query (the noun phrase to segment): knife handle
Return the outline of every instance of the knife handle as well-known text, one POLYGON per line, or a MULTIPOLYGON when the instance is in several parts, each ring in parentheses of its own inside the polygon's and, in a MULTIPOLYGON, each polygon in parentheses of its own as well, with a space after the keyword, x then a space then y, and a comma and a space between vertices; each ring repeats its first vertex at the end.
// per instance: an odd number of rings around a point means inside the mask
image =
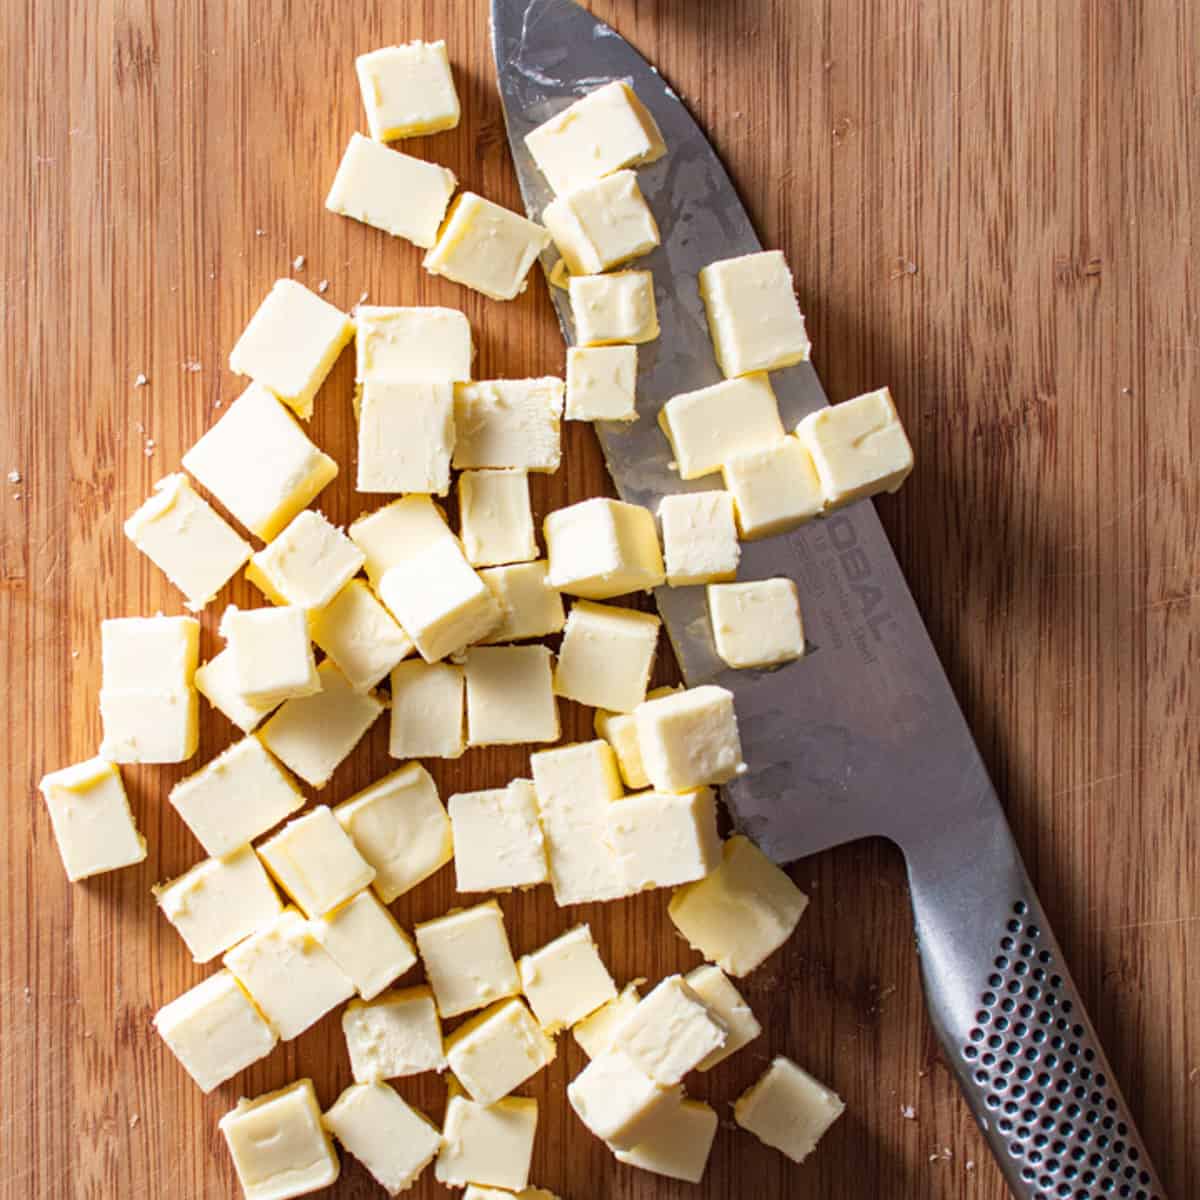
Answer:
POLYGON ((921 968, 930 1014, 946 1055, 1015 1197, 1033 1200, 1115 1200, 1165 1200, 1166 1195, 1148 1155, 997 804, 996 820, 968 854, 952 853, 945 841, 909 858, 908 864, 921 968))

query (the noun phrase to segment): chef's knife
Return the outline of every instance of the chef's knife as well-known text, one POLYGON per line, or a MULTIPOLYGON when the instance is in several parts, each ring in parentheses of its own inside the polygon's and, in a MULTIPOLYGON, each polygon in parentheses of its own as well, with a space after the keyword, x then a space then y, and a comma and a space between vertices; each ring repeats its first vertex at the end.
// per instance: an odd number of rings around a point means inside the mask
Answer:
MULTIPOLYGON (((702 588, 658 589, 657 602, 688 685, 716 682, 734 692, 748 772, 724 790, 736 825, 781 864, 863 836, 882 835, 899 844, 907 862, 921 966, 931 1016, 951 1065, 1015 1195, 1022 1197, 1163 1197, 1160 1185, 1021 860, 999 802, 875 512, 869 500, 780 537, 744 544, 740 579, 791 576, 799 586, 809 648, 803 659, 772 671, 731 671, 716 657, 702 588)), ((639 170, 640 183, 661 229, 662 246, 635 265, 653 270, 661 337, 639 349, 637 422, 596 424, 607 463, 621 498, 655 510, 663 494, 721 486, 718 478, 681 482, 656 417, 666 399, 719 380, 697 284, 697 272, 708 262, 762 249, 720 160, 671 87, 623 38, 571 0, 492 0, 493 46, 509 139, 527 211, 537 219, 552 194, 523 143, 525 134, 589 90, 618 78, 630 83, 665 135, 667 157, 639 170)), ((772 375, 786 427, 828 402, 812 365, 803 364, 772 375)), ((567 342, 574 337, 566 292, 550 288, 567 342)))

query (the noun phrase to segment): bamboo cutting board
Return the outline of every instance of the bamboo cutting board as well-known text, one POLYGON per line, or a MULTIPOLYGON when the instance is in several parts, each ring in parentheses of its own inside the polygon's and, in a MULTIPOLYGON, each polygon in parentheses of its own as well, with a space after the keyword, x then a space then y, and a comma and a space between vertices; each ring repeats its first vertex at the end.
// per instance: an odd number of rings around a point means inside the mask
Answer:
MULTIPOLYGON (((1188 5, 1025 0, 965 5, 945 0, 597 0, 596 9, 661 66, 722 150, 765 242, 787 251, 810 322, 818 367, 835 401, 890 382, 915 442, 919 470, 881 512, 1012 817, 1016 833, 1172 1196, 1200 1194, 1200 772, 1196 738, 1197 318, 1192 239, 1197 227, 1199 15, 1188 5)), ((42 774, 95 751, 100 617, 180 611, 180 597, 121 535, 121 523, 240 388, 223 363, 244 322, 276 276, 327 282, 330 301, 459 305, 473 319, 480 377, 560 372, 564 353, 541 282, 503 306, 422 274, 416 249, 323 211, 322 200, 349 132, 364 128, 352 67, 354 54, 411 37, 448 38, 465 112, 459 129, 406 147, 451 166, 465 186, 516 205, 488 51, 484 0, 362 1, 11 0, 2 7, 0 237, 3 339, 0 469, 20 473, 0 493, 0 659, 6 864, 0 884, 0 1193, 5 1197, 232 1197, 237 1187, 215 1122, 236 1100, 311 1074, 326 1105, 351 1078, 334 1017, 204 1099, 149 1029, 154 1009, 204 976, 153 907, 149 886, 198 860, 199 849, 163 799, 183 767, 125 773, 150 854, 143 865, 72 887, 65 882, 35 783, 42 774)), ((839 1089, 849 1108, 807 1167, 795 1167, 724 1121, 702 1189, 620 1168, 569 1114, 562 1089, 584 1060, 571 1039, 527 1091, 543 1101, 533 1179, 567 1197, 1002 1198, 1003 1186, 941 1060, 923 1013, 902 866, 890 847, 871 842, 796 864, 792 875, 814 900, 791 944, 746 983, 767 1035, 695 1087, 722 1109, 782 1050, 839 1089)), ((696 960, 666 922, 664 894, 566 915, 542 891, 503 900, 518 953, 587 918, 619 980, 689 968, 696 960)), ((321 394, 312 432, 344 469, 319 503, 340 524, 368 506, 352 489, 351 361, 344 356, 321 394)), ((535 489, 539 512, 607 488, 591 430, 568 428, 564 470, 535 489)), ((444 795, 526 773, 525 753, 492 750, 433 765, 444 795)), ((321 797, 338 801, 389 769, 382 722, 321 797)), ((454 899, 449 871, 394 906, 406 926, 444 910, 454 899)), ((230 742, 231 726, 206 709, 198 765, 230 742)), ((440 1118, 442 1086, 423 1078, 403 1082, 403 1095, 440 1118)), ((363 1171, 346 1157, 338 1197, 380 1195, 363 1171)), ((589 737, 589 716, 564 705, 567 735, 589 737)), ((241 580, 220 601, 257 599, 241 580)), ((211 605, 202 647, 217 648, 211 605)), ((430 1174, 415 1195, 440 1194, 430 1174)))

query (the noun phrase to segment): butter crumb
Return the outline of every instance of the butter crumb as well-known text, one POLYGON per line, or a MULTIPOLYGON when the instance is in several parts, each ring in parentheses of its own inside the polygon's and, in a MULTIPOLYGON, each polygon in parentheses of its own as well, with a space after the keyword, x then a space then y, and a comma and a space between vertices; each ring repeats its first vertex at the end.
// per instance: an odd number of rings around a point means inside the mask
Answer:
POLYGON ((293 269, 297 271, 304 269, 306 262, 306 256, 302 254, 297 256, 292 263, 293 269))
POLYGON ((136 1113, 133 1113, 129 1120, 129 1126, 131 1129, 137 1126, 140 1120, 140 1115, 136 1113))
POLYGON ((182 365, 182 369, 189 373, 199 373, 202 369, 202 364, 197 360, 186 360, 182 365))
POLYGON ((18 484, 22 482, 22 476, 20 470, 14 469, 8 473, 7 479, 10 484, 18 484))
POLYGON ((139 372, 135 377, 133 384, 134 388, 139 388, 147 386, 149 382, 149 378, 145 373, 139 372))
POLYGON ((329 282, 327 279, 322 279, 317 286, 318 293, 323 294, 328 290, 329 282))
POLYGON ((916 1120, 916 1109, 911 1105, 903 1105, 900 1109, 901 1116, 907 1120, 916 1120))
POLYGON ((260 238, 264 236, 266 231, 261 228, 255 228, 255 236, 260 238))

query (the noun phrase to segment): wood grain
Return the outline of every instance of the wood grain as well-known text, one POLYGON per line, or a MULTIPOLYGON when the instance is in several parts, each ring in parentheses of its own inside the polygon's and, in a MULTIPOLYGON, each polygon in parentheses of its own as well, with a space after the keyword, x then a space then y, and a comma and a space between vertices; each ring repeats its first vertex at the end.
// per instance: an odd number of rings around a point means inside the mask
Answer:
MULTIPOLYGON (((1198 15, 1191 4, 946 0, 596 0, 595 7, 662 67, 722 150, 766 244, 782 246, 794 266, 825 383, 835 400, 890 382, 916 443, 919 471, 881 512, 1014 822, 1014 828, 1171 1195, 1200 1195, 1200 818, 1197 807, 1197 350, 1198 15)), ((90 755, 97 742, 98 618, 180 609, 178 594, 121 536, 121 522, 239 390, 224 358, 250 312, 276 276, 328 282, 332 302, 442 303, 464 307, 478 332, 480 376, 560 371, 563 352, 542 286, 503 306, 422 274, 413 248, 323 211, 322 200, 349 132, 364 127, 351 65, 356 52, 418 36, 448 38, 464 103, 463 125, 414 148, 451 166, 466 186, 516 204, 488 52, 484 2, 240 1, 11 0, 0 15, 0 177, 1 470, 22 475, 0 493, 0 677, 7 731, 0 767, 7 804, 0 940, 0 1192, 6 1197, 232 1196, 237 1188, 215 1121, 236 1100, 311 1074, 326 1104, 350 1078, 335 1018, 203 1099, 150 1031, 153 1010, 204 975, 153 908, 149 886, 196 861, 199 850, 163 799, 183 768, 130 770, 126 778, 151 851, 145 865, 72 887, 65 883, 35 784, 43 772, 90 755)), ((871 842, 796 864, 792 874, 815 900, 793 941, 747 988, 769 1036, 700 1082, 696 1092, 722 1103, 736 1096, 774 1052, 786 1051, 838 1088, 850 1107, 808 1166, 798 1169, 723 1122, 704 1187, 692 1189, 621 1168, 569 1115, 561 1092, 583 1061, 571 1039, 529 1090, 544 1102, 534 1179, 566 1197, 895 1197, 1000 1200, 1006 1191, 941 1059, 923 1011, 901 861, 889 847, 871 842)), ((504 900, 517 950, 531 948, 585 915, 619 977, 655 976, 696 961, 666 924, 663 895, 565 915, 541 893, 504 900)), ((607 487, 591 431, 572 427, 564 470, 537 489, 541 510, 607 487)), ((314 436, 347 467, 351 456, 351 363, 343 357, 320 398, 314 436)), ((523 752, 479 751, 435 769, 444 792, 499 783, 527 768, 523 752)), ((321 797, 336 802, 389 768, 382 724, 321 797)), ((409 926, 454 901, 447 872, 395 906, 409 926)), ((320 503, 339 522, 364 508, 346 472, 320 503)), ((230 725, 208 713, 198 763, 231 740, 230 725)), ((440 1116, 441 1086, 419 1078, 403 1094, 440 1116)), ((380 1194, 348 1158, 337 1196, 380 1194)), ((587 714, 569 711, 568 734, 587 735, 587 714)), ((205 616, 204 651, 215 649, 214 608, 205 616)), ((240 581, 223 599, 252 599, 240 581)))

